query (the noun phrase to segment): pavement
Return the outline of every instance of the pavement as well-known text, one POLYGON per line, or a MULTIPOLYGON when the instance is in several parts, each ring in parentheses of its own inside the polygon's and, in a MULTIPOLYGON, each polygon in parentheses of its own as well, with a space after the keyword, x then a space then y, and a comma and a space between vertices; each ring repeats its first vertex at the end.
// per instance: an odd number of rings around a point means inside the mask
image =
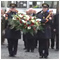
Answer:
MULTIPOLYGON (((24 46, 23 38, 21 38, 18 43, 18 48, 17 55, 14 57, 9 57, 9 55, 7 45, 7 39, 5 39, 4 45, 1 45, 1 59, 41 59, 39 58, 38 47, 35 49, 33 53, 31 52, 25 52, 25 50, 23 50, 24 46)), ((49 48, 49 54, 48 59, 59 59, 59 51, 55 51, 55 46, 54 49, 49 48)))

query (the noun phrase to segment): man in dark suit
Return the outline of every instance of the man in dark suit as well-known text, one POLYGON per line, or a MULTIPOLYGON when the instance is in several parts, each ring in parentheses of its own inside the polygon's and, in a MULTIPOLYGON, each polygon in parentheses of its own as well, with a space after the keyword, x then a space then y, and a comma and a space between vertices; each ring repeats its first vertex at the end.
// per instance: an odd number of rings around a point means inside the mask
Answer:
POLYGON ((5 11, 1 10, 1 43, 3 46, 5 38, 5 33, 2 32, 5 30, 5 19, 4 12, 5 11))
POLYGON ((59 49, 59 12, 57 12, 57 13, 54 17, 54 31, 56 35, 56 51, 60 50, 59 49))
MULTIPOLYGON (((54 19, 53 17, 51 24, 51 49, 54 49, 54 44, 55 46, 54 42, 55 44, 55 34, 53 30, 54 28, 54 19)), ((49 42, 49 44, 50 44, 50 43, 49 42)))
MULTIPOLYGON (((34 49, 36 45, 35 44, 35 34, 33 37, 30 33, 26 33, 28 34, 25 34, 25 37, 26 41, 25 39, 26 43, 25 41, 26 47, 26 52, 30 52, 31 49, 31 52, 34 52, 34 49)), ((37 13, 33 13, 33 9, 29 9, 26 13, 28 14, 26 15, 35 16, 36 14, 37 13)))
POLYGON ((5 17, 6 21, 6 25, 5 23, 6 32, 5 35, 7 39, 8 43, 8 47, 9 55, 10 57, 14 57, 17 53, 18 40, 19 39, 21 38, 21 34, 19 30, 17 32, 15 28, 14 29, 10 29, 10 25, 8 25, 8 20, 12 18, 12 15, 17 13, 18 12, 15 7, 16 7, 16 4, 12 3, 10 5, 11 8, 10 9, 6 14, 6 19, 5 17))
POLYGON ((48 41, 51 37, 51 33, 50 22, 51 22, 50 18, 48 18, 48 22, 46 18, 49 14, 48 9, 49 9, 49 5, 45 3, 43 4, 42 5, 43 8, 42 11, 37 13, 37 18, 40 18, 41 19, 42 27, 44 28, 43 31, 38 31, 37 36, 38 34, 39 44, 39 52, 40 58, 44 58, 42 57, 47 58, 49 54, 48 47, 48 41), (47 21, 47 22, 46 23, 46 21, 47 21))

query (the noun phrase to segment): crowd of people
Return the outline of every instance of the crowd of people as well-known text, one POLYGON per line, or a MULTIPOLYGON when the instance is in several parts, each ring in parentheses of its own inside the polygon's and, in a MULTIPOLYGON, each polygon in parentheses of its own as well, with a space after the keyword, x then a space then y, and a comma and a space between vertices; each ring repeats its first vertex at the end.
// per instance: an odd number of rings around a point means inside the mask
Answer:
MULTIPOLYGON (((47 58, 49 54, 49 50, 50 42, 51 40, 51 49, 54 49, 55 43, 56 40, 56 47, 55 47, 57 52, 58 50, 59 52, 59 10, 55 15, 51 14, 51 16, 49 16, 50 12, 49 9, 49 5, 47 3, 43 3, 42 6, 42 10, 37 13, 35 12, 37 11, 32 8, 29 8, 26 12, 26 14, 31 16, 35 16, 40 19, 41 19, 42 27, 45 29, 42 31, 38 30, 37 34, 33 34, 35 35, 33 36, 29 33, 24 34, 23 32, 23 34, 24 48, 25 46, 24 50, 27 50, 24 52, 30 52, 30 50, 33 54, 35 48, 37 48, 38 41, 39 43, 38 50, 40 58, 47 58), (50 17, 47 17, 48 16, 50 17)), ((14 29, 10 29, 10 25, 8 25, 8 19, 11 19, 13 14, 17 14, 18 12, 17 8, 16 10, 17 5, 13 3, 11 3, 10 5, 11 9, 10 7, 9 11, 6 12, 6 11, 1 10, 1 42, 2 46, 4 43, 4 39, 7 38, 8 46, 9 56, 12 57, 16 55, 17 54, 18 40, 19 39, 21 39, 21 31, 20 30, 16 31, 15 27, 14 29)))

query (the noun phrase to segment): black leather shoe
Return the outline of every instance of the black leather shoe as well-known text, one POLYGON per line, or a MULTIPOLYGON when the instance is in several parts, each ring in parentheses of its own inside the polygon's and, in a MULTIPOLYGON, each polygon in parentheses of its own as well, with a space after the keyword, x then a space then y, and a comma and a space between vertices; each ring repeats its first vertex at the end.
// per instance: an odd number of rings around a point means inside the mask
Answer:
POLYGON ((43 56, 38 57, 41 58, 43 58, 43 56))
POLYGON ((51 49, 54 49, 54 47, 51 47, 51 49))
POLYGON ((59 51, 59 49, 54 50, 57 51, 59 51))
POLYGON ((9 55, 9 57, 15 57, 15 55, 9 55))
POLYGON ((24 51, 27 52, 31 52, 28 50, 24 51))
POLYGON ((34 52, 34 50, 31 50, 31 52, 34 52))
POLYGON ((23 48, 23 50, 26 50, 26 48, 23 48))
POLYGON ((45 56, 43 57, 47 59, 48 57, 49 56, 45 56))

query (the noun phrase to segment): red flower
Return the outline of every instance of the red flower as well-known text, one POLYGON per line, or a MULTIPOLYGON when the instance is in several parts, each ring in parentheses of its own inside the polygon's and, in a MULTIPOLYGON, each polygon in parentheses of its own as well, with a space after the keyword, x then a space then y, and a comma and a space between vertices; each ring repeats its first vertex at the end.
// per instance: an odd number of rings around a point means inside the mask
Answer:
POLYGON ((26 23, 23 24, 26 25, 26 23))
POLYGON ((31 25, 28 24, 27 26, 29 27, 31 25))
POLYGON ((37 22, 39 22, 38 20, 37 22))
POLYGON ((35 23, 31 23, 31 26, 35 25, 33 24, 35 23))
POLYGON ((20 15, 24 16, 24 14, 22 14, 20 15))
POLYGON ((30 18, 32 18, 31 15, 30 18))
POLYGON ((34 27, 33 29, 35 30, 37 28, 34 27))
POLYGON ((30 19, 28 20, 31 20, 31 16, 30 19))
POLYGON ((26 28, 25 25, 24 28, 26 28))
POLYGON ((20 14, 23 15, 25 14, 20 14))
POLYGON ((34 19, 36 19, 35 16, 34 19))
POLYGON ((21 23, 22 23, 21 19, 20 22, 21 23))
POLYGON ((17 18, 15 19, 19 20, 19 18, 17 18))
POLYGON ((27 21, 27 19, 24 20, 27 21))
POLYGON ((24 17, 20 18, 23 19, 23 18, 24 17))
POLYGON ((31 20, 30 18, 29 20, 31 20))

